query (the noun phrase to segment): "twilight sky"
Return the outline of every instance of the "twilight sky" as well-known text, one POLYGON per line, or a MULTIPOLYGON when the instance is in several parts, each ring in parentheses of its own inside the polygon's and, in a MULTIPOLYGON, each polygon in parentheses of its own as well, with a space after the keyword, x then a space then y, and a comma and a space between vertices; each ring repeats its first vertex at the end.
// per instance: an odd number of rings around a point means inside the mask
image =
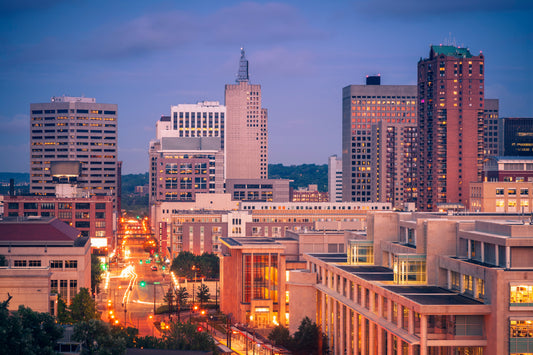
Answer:
POLYGON ((363 84, 365 75, 381 74, 383 84, 416 84, 416 69, 419 58, 428 56, 430 45, 454 41, 458 45, 469 47, 474 56, 481 51, 485 54, 485 98, 500 98, 500 117, 533 116, 533 28, 531 24, 533 2, 529 0, 449 0, 443 1, 397 0, 317 0, 273 2, 243 2, 228 0, 153 0, 149 1, 71 0, 0 0, 0 172, 29 172, 29 103, 50 102, 50 97, 65 95, 95 97, 97 102, 119 104, 119 159, 124 161, 123 173, 137 173, 148 171, 148 143, 155 135, 155 123, 162 114, 169 114, 171 105, 209 100, 224 101, 224 85, 235 81, 241 45, 245 48, 250 64, 250 83, 262 84, 263 106, 269 110, 269 162, 288 164, 312 163, 325 164, 329 156, 341 151, 342 87, 352 84, 363 84))

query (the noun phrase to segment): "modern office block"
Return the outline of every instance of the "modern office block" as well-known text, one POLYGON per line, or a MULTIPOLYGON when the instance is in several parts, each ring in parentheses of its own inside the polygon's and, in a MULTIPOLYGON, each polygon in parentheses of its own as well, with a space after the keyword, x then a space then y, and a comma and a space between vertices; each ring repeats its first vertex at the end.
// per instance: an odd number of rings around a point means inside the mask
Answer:
POLYGON ((468 49, 451 46, 431 46, 429 57, 418 61, 418 147, 417 168, 418 188, 417 209, 427 211, 437 211, 440 204, 455 204, 468 205, 469 182, 481 181, 483 154, 484 87, 484 55, 473 56, 468 49))
POLYGON ((55 187, 50 171, 51 162, 74 161, 81 163, 81 172, 77 185, 92 195, 108 195, 113 196, 115 209, 117 208, 118 156, 117 121, 117 105, 96 103, 95 98, 61 96, 63 97, 53 97, 50 103, 36 103, 30 104, 30 119, 31 123, 30 146, 30 193, 41 195, 55 195, 55 187))
POLYGON ((499 99, 485 99, 484 108, 483 124, 484 144, 484 156, 495 156, 499 155, 500 148, 502 139, 500 132, 502 128, 501 125, 501 120, 499 117, 499 99))
POLYGON ((501 136, 503 141, 501 154, 505 156, 514 156, 529 157, 533 156, 533 117, 507 117, 502 119, 501 136))
POLYGON ((416 85, 380 85, 380 81, 367 79, 367 85, 350 85, 343 89, 342 165, 343 183, 343 201, 367 202, 372 200, 372 182, 376 177, 376 162, 372 157, 376 147, 372 143, 372 125, 383 121, 389 124, 411 125, 416 123, 417 118, 416 105, 416 85))

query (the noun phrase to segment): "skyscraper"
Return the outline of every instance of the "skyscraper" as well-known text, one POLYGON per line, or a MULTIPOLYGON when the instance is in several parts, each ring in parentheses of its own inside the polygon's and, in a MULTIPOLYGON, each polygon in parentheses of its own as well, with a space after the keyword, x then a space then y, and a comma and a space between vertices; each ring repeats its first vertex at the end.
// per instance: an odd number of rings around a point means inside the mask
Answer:
POLYGON ((350 201, 363 202, 372 200, 372 182, 376 177, 377 161, 372 159, 374 147, 372 143, 372 125, 383 121, 388 124, 411 125, 416 123, 416 85, 380 85, 380 76, 367 77, 366 85, 350 85, 343 89, 342 167, 343 179, 343 201, 350 201))
POLYGON ((30 192, 39 195, 54 195, 56 187, 50 172, 50 163, 58 161, 77 161, 81 163, 81 174, 77 182, 79 187, 92 195, 110 195, 114 197, 114 206, 117 207, 117 181, 118 177, 117 168, 117 104, 97 104, 95 98, 75 97, 53 97, 49 103, 36 103, 30 104, 31 115, 30 154, 30 192))
POLYGON ((484 55, 473 56, 467 48, 459 48, 452 46, 431 46, 429 58, 421 59, 418 64, 418 160, 417 164, 418 192, 417 209, 429 211, 437 210, 439 204, 457 204, 468 205, 469 183, 480 181, 482 170, 483 148, 484 82, 484 55))
POLYGON ((342 160, 335 155, 331 155, 328 160, 328 182, 329 202, 342 202, 342 160))
POLYGON ((236 84, 226 84, 225 89, 226 122, 225 133, 226 163, 226 179, 268 179, 268 143, 267 110, 261 107, 261 85, 249 84, 248 63, 244 52, 241 48, 241 56, 236 84))
POLYGON ((484 99, 484 116, 483 120, 484 144, 484 156, 497 156, 499 153, 500 143, 502 140, 500 135, 500 131, 502 128, 501 120, 499 118, 499 99, 484 99))

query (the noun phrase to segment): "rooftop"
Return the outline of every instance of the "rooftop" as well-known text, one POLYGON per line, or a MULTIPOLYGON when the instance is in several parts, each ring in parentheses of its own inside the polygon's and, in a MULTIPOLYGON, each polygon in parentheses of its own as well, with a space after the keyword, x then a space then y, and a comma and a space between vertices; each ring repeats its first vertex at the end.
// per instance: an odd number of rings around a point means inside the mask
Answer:
POLYGON ((472 56, 468 48, 461 48, 453 46, 442 45, 436 46, 438 45, 435 45, 431 46, 431 51, 433 51, 436 56, 443 54, 447 56, 453 56, 459 58, 471 58, 472 56))
POLYGON ((79 231, 60 220, 54 217, 28 218, 15 217, 11 218, 4 218, 0 220, 0 243, 25 242, 67 242, 74 245, 80 235, 79 231))

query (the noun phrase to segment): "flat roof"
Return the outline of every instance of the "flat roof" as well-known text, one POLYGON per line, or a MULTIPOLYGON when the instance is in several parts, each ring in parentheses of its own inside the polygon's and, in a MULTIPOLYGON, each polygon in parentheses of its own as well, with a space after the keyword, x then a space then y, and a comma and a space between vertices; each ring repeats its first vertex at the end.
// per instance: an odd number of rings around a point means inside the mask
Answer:
POLYGON ((0 242, 39 242, 43 243, 50 242, 65 242, 74 243, 80 235, 79 231, 62 221, 54 217, 32 218, 16 218, 5 218, 0 221, 0 242))

